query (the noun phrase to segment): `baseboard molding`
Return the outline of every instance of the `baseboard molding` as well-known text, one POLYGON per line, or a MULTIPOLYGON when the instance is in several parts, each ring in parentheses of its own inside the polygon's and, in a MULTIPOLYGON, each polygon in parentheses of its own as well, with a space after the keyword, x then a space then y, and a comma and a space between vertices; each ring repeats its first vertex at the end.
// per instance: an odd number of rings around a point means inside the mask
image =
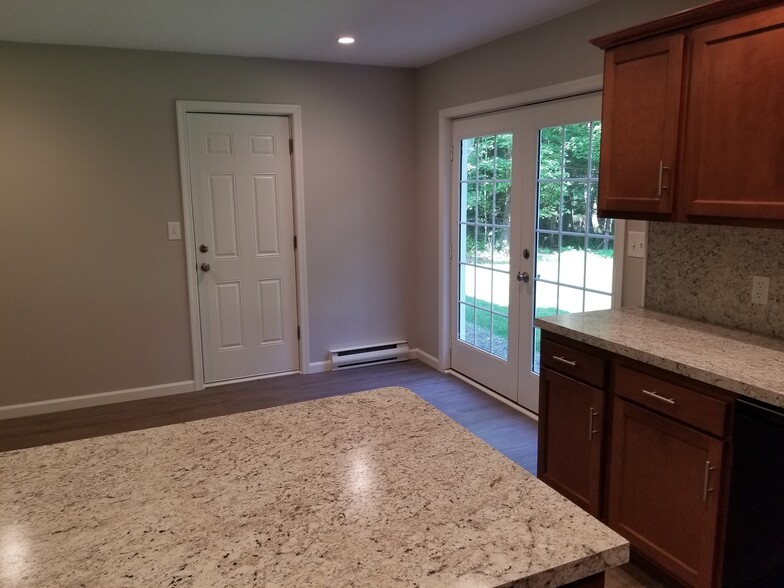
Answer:
POLYGON ((164 396, 191 392, 195 391, 195 382, 191 380, 159 385, 63 398, 4 406, 0 406, 0 420, 36 415, 52 413, 82 408, 164 396))
POLYGON ((439 359, 423 351, 422 349, 417 348, 410 351, 410 355, 411 359, 416 359, 436 370, 441 371, 439 359))
POLYGON ((331 366, 329 361, 322 361, 320 362, 313 362, 309 363, 308 368, 309 368, 307 373, 310 374, 320 373, 330 371, 331 366))
POLYGON ((528 417, 538 422, 539 418, 537 414, 511 401, 505 397, 467 377, 449 368, 445 373, 453 376, 463 381, 481 391, 500 401, 528 417))

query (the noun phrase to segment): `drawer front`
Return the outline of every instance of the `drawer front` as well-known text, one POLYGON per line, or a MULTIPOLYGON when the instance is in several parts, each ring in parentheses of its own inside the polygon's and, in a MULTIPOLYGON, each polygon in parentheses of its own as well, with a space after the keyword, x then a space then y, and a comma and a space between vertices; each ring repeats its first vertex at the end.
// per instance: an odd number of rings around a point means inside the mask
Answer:
POLYGON ((615 394, 710 433, 719 436, 725 436, 729 409, 727 402, 704 395, 653 376, 636 371, 619 365, 615 373, 615 394))
POLYGON ((606 373, 606 361, 599 357, 544 339, 541 343, 541 363, 545 366, 575 379, 589 384, 599 388, 604 388, 606 373))

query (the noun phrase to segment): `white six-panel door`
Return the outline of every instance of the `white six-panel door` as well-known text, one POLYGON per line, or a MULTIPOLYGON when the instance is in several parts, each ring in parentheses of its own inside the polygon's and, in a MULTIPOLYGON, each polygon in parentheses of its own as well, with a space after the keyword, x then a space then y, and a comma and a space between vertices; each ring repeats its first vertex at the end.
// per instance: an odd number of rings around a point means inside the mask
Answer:
POLYGON ((193 209, 204 376, 205 383, 299 370, 293 210, 288 117, 274 116, 187 113, 188 152, 193 209))

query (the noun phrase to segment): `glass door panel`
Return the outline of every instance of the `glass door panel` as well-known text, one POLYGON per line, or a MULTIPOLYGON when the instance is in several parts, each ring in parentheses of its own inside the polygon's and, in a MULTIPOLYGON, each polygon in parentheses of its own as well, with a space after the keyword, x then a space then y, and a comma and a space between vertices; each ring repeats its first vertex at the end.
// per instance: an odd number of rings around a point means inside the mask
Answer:
MULTIPOLYGON (((614 237, 614 220, 597 218, 596 210, 601 124, 599 120, 542 128, 539 132, 537 195, 536 237, 535 317, 611 308, 612 302, 614 237)), ((540 332, 536 327, 533 334, 531 368, 534 373, 539 373, 540 332)))
POLYGON ((460 143, 459 192, 460 196, 459 209, 458 325, 457 334, 460 341, 504 360, 508 360, 508 347, 510 246, 510 212, 512 153, 512 133, 502 133, 461 139, 460 143))

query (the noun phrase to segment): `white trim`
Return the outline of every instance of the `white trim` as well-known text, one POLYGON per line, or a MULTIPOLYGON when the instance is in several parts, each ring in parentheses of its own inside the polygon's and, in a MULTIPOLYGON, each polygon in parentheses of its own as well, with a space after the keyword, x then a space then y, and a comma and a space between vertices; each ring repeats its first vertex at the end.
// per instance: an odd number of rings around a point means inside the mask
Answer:
POLYGON ((503 396, 475 381, 454 370, 450 369, 444 373, 451 375, 464 382, 509 406, 526 416, 538 422, 539 418, 537 414, 530 411, 522 406, 515 403, 503 396))
POLYGON ((137 388, 40 401, 4 406, 0 407, 0 420, 36 415, 52 413, 76 409, 172 395, 192 392, 196 390, 194 381, 183 381, 173 383, 137 388))
POLYGON ((300 105, 189 101, 177 100, 176 105, 183 214, 183 223, 186 252, 193 367, 195 387, 200 390, 204 388, 202 348, 199 313, 193 213, 192 208, 186 117, 188 112, 227 114, 247 114, 289 116, 294 150, 292 157, 292 187, 294 199, 294 230, 297 237, 297 248, 295 252, 296 268, 298 319, 300 329, 299 352, 299 368, 302 373, 310 373, 308 304, 307 291, 304 177, 302 139, 302 115, 300 105))
POLYGON ((441 372, 440 365, 439 359, 427 353, 421 349, 417 348, 410 351, 410 359, 418 360, 432 368, 441 372))
POLYGON ((329 361, 322 361, 318 362, 313 362, 309 364, 309 368, 308 373, 310 374, 321 373, 331 371, 331 365, 329 361))
POLYGON ((612 296, 611 309, 618 309, 622 307, 623 289, 623 275, 626 258, 625 254, 626 234, 627 227, 625 219, 615 219, 613 261, 612 296))
POLYGON ((645 246, 644 250, 645 254, 642 261, 642 289, 640 299, 640 306, 645 307, 647 284, 647 263, 649 247, 648 248, 649 226, 649 221, 643 221, 643 230, 645 241, 645 246))
POLYGON ((452 142, 452 123, 454 119, 488 113, 598 91, 603 87, 603 75, 596 75, 569 82, 549 86, 511 95, 446 109, 439 111, 439 148, 438 191, 439 203, 438 212, 439 282, 439 370, 444 371, 451 367, 450 350, 450 261, 449 256, 451 227, 450 226, 451 168, 450 153, 452 142))

